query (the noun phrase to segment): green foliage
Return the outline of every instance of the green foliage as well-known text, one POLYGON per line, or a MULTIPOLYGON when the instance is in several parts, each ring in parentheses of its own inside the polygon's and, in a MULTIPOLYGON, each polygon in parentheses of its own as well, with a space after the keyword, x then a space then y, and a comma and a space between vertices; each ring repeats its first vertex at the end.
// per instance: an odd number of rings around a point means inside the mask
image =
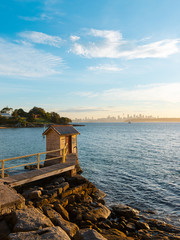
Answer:
POLYGON ((72 120, 66 117, 61 117, 60 120, 60 124, 66 125, 70 123, 71 121, 72 123, 72 120))
POLYGON ((60 115, 58 113, 52 112, 50 114, 50 120, 51 122, 59 124, 60 122, 60 115))
POLYGON ((28 113, 27 121, 30 122, 34 122, 35 118, 33 113, 28 113))
MULTIPOLYGON (((50 112, 44 112, 46 111, 42 108, 37 107, 33 107, 28 113, 23 110, 22 108, 18 109, 15 109, 12 114, 12 117, 10 118, 9 119, 0 115, 0 123, 1 125, 6 124, 10 124, 15 125, 17 124, 25 127, 32 123, 35 124, 42 124, 46 123, 47 124, 49 123, 62 124, 64 125, 69 123, 72 122, 71 119, 70 119, 66 117, 60 117, 60 115, 58 113, 54 112, 48 113, 50 112)), ((9 113, 14 109, 7 107, 6 107, 1 110, 2 113, 9 113)))
POLYGON ((29 112, 29 114, 33 114, 39 117, 44 117, 45 118, 46 117, 46 113, 44 109, 42 108, 37 107, 33 107, 29 112))
POLYGON ((27 111, 26 113, 22 108, 18 109, 14 110, 16 111, 17 110, 17 112, 18 116, 23 117, 27 117, 28 115, 27 111))
POLYGON ((10 112, 14 109, 7 107, 9 106, 5 107, 0 111, 2 113, 12 113, 10 112))

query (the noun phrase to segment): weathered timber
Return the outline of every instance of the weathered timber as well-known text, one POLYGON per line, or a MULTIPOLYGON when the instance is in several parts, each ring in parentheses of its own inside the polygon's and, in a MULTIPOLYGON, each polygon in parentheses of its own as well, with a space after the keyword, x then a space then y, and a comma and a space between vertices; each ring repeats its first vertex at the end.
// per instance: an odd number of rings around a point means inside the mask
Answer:
POLYGON ((37 170, 33 170, 25 173, 7 177, 6 176, 3 180, 3 182, 6 182, 10 187, 14 187, 28 183, 42 179, 52 176, 58 175, 58 174, 70 171, 73 171, 75 168, 76 158, 76 154, 72 154, 71 157, 67 158, 66 162, 64 163, 55 164, 47 167, 42 168, 37 170))

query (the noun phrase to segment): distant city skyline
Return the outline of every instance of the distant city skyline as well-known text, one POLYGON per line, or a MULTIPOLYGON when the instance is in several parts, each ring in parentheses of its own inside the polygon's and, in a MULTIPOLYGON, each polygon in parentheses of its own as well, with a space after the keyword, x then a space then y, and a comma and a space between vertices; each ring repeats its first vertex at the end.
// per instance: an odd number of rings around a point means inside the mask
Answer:
POLYGON ((141 0, 85 0, 72 1, 58 0, 30 0, 26 1, 20 0, 10 0, 0 2, 0 26, 0 109, 8 105, 14 109, 21 108, 28 111, 35 106, 41 107, 49 112, 53 111, 57 112, 62 116, 66 116, 73 119, 89 117, 104 118, 109 115, 117 117, 118 115, 137 114, 165 117, 180 117, 180 16, 179 12, 180 6, 180 0, 147 1, 141 0))

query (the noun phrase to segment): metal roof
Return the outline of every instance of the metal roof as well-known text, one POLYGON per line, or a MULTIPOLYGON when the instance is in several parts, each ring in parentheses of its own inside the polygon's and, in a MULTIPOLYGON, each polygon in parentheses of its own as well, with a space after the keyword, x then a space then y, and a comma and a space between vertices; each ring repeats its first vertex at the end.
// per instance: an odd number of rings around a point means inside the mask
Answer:
POLYGON ((58 133, 60 135, 71 135, 76 134, 74 135, 81 134, 71 125, 52 125, 47 129, 46 130, 43 134, 44 135, 46 135, 49 130, 51 129, 58 133))

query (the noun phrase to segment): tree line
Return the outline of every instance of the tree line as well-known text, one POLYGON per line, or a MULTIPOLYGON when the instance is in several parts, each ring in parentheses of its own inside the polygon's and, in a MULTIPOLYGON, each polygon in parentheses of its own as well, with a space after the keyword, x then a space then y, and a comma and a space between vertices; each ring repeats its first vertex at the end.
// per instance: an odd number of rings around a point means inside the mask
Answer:
POLYGON ((42 108, 38 107, 34 107, 27 112, 25 111, 21 108, 13 110, 14 109, 10 108, 8 106, 1 109, 0 114, 0 123, 6 122, 7 124, 9 121, 10 125, 13 121, 19 123, 24 126, 28 125, 28 123, 50 123, 61 124, 65 125, 70 123, 72 120, 66 117, 60 117, 60 115, 58 113, 54 112, 47 112, 42 108), (7 119, 7 117, 3 117, 3 113, 7 114, 11 114, 11 118, 7 119))

